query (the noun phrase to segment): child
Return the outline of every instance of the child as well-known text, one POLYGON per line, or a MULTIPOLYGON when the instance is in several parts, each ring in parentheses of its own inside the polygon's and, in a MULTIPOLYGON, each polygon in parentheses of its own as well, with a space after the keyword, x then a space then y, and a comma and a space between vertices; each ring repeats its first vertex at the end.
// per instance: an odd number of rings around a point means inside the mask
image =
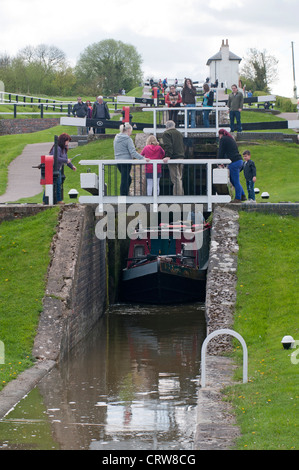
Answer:
MULTIPOLYGON (((140 153, 147 159, 155 159, 162 160, 165 156, 165 152, 159 144, 155 136, 152 135, 147 138, 146 145, 140 153)), ((146 167, 147 191, 147 195, 151 197, 153 190, 153 164, 147 164, 146 167)), ((159 196, 159 183, 162 171, 162 165, 158 163, 157 168, 157 179, 158 189, 157 193, 159 196)))
POLYGON ((251 159, 251 154, 249 150, 247 150, 243 152, 243 157, 245 161, 242 168, 244 172, 244 176, 246 180, 246 182, 248 193, 248 200, 251 201, 255 201, 255 196, 254 185, 256 181, 256 168, 255 164, 251 159))

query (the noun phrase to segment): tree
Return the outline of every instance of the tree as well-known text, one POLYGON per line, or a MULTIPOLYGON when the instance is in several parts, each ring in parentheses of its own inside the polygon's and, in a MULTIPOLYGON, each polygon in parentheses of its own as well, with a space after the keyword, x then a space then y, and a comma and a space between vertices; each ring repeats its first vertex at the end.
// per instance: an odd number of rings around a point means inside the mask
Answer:
POLYGON ((242 78, 246 83, 248 80, 249 87, 250 89, 261 91, 268 93, 270 92, 270 85, 277 80, 278 76, 277 67, 278 61, 273 55, 268 54, 266 50, 260 51, 254 48, 249 49, 248 55, 245 59, 245 62, 242 68, 241 73, 242 78))
POLYGON ((36 94, 48 94, 55 93, 55 90, 52 84, 57 73, 63 70, 66 66, 66 57, 64 52, 55 46, 50 46, 43 44, 36 46, 27 46, 19 51, 16 58, 13 59, 12 64, 12 68, 15 73, 15 78, 16 90, 20 92, 36 94))
POLYGON ((55 90, 55 94, 57 93, 61 96, 70 96, 72 95, 75 88, 76 82, 76 80, 74 72, 72 68, 71 67, 67 67, 55 73, 55 76, 52 82, 52 85, 55 90))
POLYGON ((141 57, 134 46, 118 41, 112 39, 108 39, 93 44, 87 47, 80 56, 79 60, 76 66, 76 73, 78 81, 82 87, 82 92, 89 93, 96 95, 100 94, 107 95, 118 92, 120 88, 131 89, 139 83, 142 77, 141 65, 142 61, 141 57))
POLYGON ((65 65, 66 57, 64 52, 55 46, 51 46, 43 44, 41 44, 35 47, 31 46, 27 46, 20 51, 19 50, 18 56, 28 65, 34 63, 39 65, 43 68, 45 72, 53 71, 64 66, 65 65))

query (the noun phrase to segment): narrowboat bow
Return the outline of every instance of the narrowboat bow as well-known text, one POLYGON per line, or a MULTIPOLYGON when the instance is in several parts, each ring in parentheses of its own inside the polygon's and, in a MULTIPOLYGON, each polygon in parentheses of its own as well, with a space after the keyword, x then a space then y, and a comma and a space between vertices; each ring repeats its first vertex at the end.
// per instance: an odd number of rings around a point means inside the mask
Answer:
POLYGON ((162 224, 154 229, 139 229, 131 237, 126 268, 122 271, 121 300, 126 302, 156 304, 170 304, 205 300, 206 274, 208 265, 210 236, 210 225, 206 223, 195 225, 191 223, 178 223, 176 224, 162 224))

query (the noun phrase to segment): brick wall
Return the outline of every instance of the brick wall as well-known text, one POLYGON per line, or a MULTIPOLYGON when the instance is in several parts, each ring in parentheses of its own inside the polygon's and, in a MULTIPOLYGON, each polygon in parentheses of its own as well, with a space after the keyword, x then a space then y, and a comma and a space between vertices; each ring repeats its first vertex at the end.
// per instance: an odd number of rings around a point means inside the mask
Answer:
POLYGON ((46 118, 42 119, 4 119, 0 120, 0 135, 6 135, 17 134, 30 133, 39 131, 53 127, 59 125, 60 121, 60 118, 46 118))

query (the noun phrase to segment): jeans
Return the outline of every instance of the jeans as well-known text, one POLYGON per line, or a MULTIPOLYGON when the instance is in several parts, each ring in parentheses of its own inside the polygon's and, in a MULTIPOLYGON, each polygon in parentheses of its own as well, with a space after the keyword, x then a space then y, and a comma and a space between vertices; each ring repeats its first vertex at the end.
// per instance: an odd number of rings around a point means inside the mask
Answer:
POLYGON ((239 179, 241 168, 242 170, 243 162, 242 160, 238 160, 234 162, 233 162, 228 166, 230 173, 230 180, 235 189, 235 199, 241 200, 243 195, 244 196, 246 195, 245 194, 240 182, 240 177, 239 179))
POLYGON ((59 170, 57 180, 57 189, 56 193, 57 197, 57 202, 63 201, 62 200, 62 175, 61 170, 59 170))
MULTIPOLYGON (((192 110, 187 112, 187 127, 189 127, 189 122, 190 116, 191 114, 191 128, 195 128, 196 126, 195 122, 196 110, 192 110)), ((185 106, 190 107, 195 107, 195 103, 193 104, 188 104, 185 106)))
POLYGON ((203 111, 203 121, 204 127, 210 127, 209 120, 209 116, 210 110, 207 110, 203 111))
MULTIPOLYGON (((147 183, 147 196, 149 196, 153 195, 153 178, 148 178, 146 179, 147 183)), ((159 185, 160 183, 160 177, 157 177, 157 195, 159 195, 160 189, 159 185)))
POLYGON ((238 111, 230 111, 230 127, 232 132, 234 132, 235 128, 235 125, 234 122, 236 118, 236 124, 237 132, 242 132, 241 117, 241 113, 238 111))
POLYGON ((117 167, 121 174, 120 194, 122 196, 127 196, 129 192, 129 188, 132 180, 130 174, 132 164, 118 164, 117 167))
POLYGON ((174 121, 176 126, 177 126, 178 116, 178 110, 171 110, 170 108, 169 113, 169 120, 173 120, 174 121))
POLYGON ((252 180, 246 180, 247 189, 248 193, 248 199, 255 200, 254 183, 252 180))

